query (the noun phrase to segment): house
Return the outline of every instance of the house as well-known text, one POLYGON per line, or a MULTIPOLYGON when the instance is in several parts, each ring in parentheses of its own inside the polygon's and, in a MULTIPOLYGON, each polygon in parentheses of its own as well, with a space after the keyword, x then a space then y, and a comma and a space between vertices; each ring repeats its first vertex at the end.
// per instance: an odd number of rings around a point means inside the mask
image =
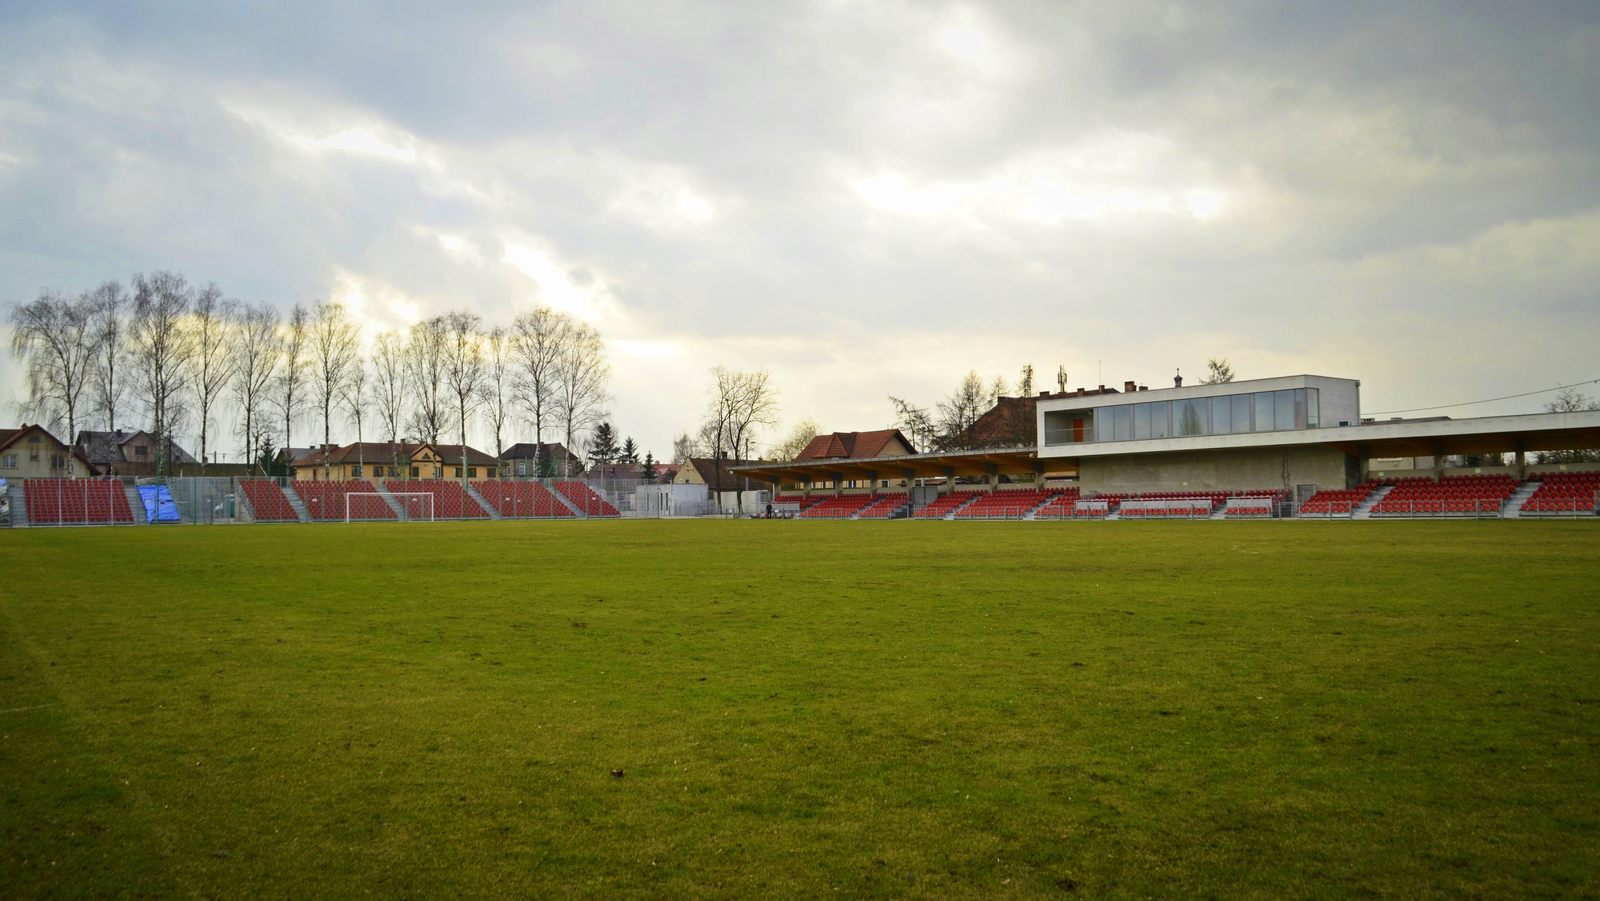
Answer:
POLYGON ((510 478, 540 478, 538 462, 542 462, 550 475, 559 477, 562 463, 566 462, 567 476, 582 474, 583 469, 581 460, 560 443, 535 443, 521 442, 508 447, 500 457, 503 473, 510 478))
POLYGON ((17 429, 0 429, 0 479, 57 478, 80 478, 95 475, 93 468, 78 449, 70 449, 39 424, 23 424, 17 429))
MULTIPOLYGON (((1037 444, 1037 421, 1036 408, 1039 402, 1082 397, 1119 394, 1118 390, 1101 385, 1094 389, 1079 388, 1074 391, 1040 392, 1037 396, 1021 397, 998 397, 994 406, 979 417, 970 427, 959 434, 949 449, 1003 448, 1033 446, 1037 444)), ((1124 384, 1124 394, 1144 390, 1131 381, 1124 384)))
MULTIPOLYGON (((94 470, 95 475, 118 476, 152 476, 157 474, 159 439, 147 431, 118 429, 111 431, 80 430, 75 437, 74 446, 94 470)), ((169 438, 168 442, 167 465, 168 472, 176 472, 185 467, 198 466, 198 460, 169 438)))
POLYGON ((466 445, 463 468, 463 445, 415 443, 362 442, 324 448, 313 448, 293 458, 294 478, 302 481, 368 479, 479 479, 494 478, 498 467, 495 457, 466 445))
MULTIPOLYGON (((644 481, 643 472, 645 466, 641 463, 614 463, 592 465, 587 473, 590 477, 618 481, 644 481)), ((655 462, 656 475, 654 481, 661 484, 671 483, 682 468, 682 464, 676 464, 655 462)))
POLYGON ((864 432, 836 432, 824 435, 817 435, 795 458, 795 462, 814 461, 837 459, 865 459, 890 456, 903 456, 915 453, 911 444, 899 430, 894 428, 864 432))

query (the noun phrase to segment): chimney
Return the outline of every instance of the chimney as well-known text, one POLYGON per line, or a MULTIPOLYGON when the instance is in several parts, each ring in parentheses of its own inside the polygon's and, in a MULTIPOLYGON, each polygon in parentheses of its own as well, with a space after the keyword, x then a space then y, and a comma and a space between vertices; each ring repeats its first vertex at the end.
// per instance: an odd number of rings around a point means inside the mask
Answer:
POLYGON ((1050 396, 1050 392, 1046 391, 1039 391, 1039 398, 1046 398, 1050 396))
POLYGON ((1130 380, 1124 382, 1124 393, 1132 393, 1136 391, 1136 383, 1130 380))
POLYGON ((1076 388, 1076 395, 1081 397, 1085 395, 1086 391, 1083 387, 1076 388))
POLYGON ((1098 392, 1102 394, 1106 392, 1106 387, 1103 383, 1098 386, 1098 392))

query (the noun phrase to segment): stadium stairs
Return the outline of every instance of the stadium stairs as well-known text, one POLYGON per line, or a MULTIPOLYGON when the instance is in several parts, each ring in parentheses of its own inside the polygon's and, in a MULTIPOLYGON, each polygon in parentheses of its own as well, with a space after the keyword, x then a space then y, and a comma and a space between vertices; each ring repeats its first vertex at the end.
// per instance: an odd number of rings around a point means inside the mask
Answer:
POLYGON ((891 493, 877 496, 872 502, 855 514, 854 519, 885 519, 900 518, 906 516, 910 503, 910 497, 904 493, 891 493))
POLYGON ((954 519, 954 514, 966 506, 976 501, 987 492, 977 490, 952 492, 940 496, 930 503, 915 511, 913 517, 920 519, 954 519))
POLYGON ((149 525, 142 499, 138 493, 136 486, 124 484, 122 487, 130 505, 129 509, 133 512, 132 522, 136 525, 149 525))
POLYGON ((615 518, 620 516, 620 511, 585 483, 573 480, 554 482, 555 493, 564 500, 575 513, 586 518, 615 518))
POLYGON ((1521 516, 1594 516, 1597 509, 1597 499, 1600 495, 1600 472, 1583 471, 1544 473, 1537 477, 1536 486, 1530 498, 1524 502, 1519 511, 1521 516))
POLYGON ((475 486, 469 482, 464 486, 468 496, 484 510, 486 511, 490 519, 498 520, 502 518, 501 513, 481 495, 475 486))
POLYGON ((1507 500, 1502 510, 1501 515, 1506 518, 1521 518, 1523 506, 1540 490, 1542 483, 1535 480, 1530 480, 1518 485, 1517 489, 1507 500))
POLYGON ((305 514, 293 504, 297 496, 283 491, 273 480, 263 478, 247 479, 238 480, 238 501, 245 510, 250 521, 272 523, 305 522, 305 514))
POLYGON ((976 501, 963 507, 955 513, 955 519, 995 519, 1018 520, 1028 519, 1061 492, 1053 489, 1030 489, 1026 490, 1009 490, 989 492, 976 501))
POLYGON ((311 521, 310 513, 303 500, 298 493, 292 490, 284 490, 280 487, 285 499, 296 514, 301 523, 307 523, 311 521))
POLYGON ((30 525, 25 496, 20 480, 10 480, 7 489, 9 499, 10 525, 15 528, 24 528, 30 525))
POLYGON ((1352 518, 1357 519, 1370 519, 1373 511, 1380 502, 1392 492, 1394 486, 1390 484, 1383 484, 1371 493, 1366 498, 1354 511, 1352 518))

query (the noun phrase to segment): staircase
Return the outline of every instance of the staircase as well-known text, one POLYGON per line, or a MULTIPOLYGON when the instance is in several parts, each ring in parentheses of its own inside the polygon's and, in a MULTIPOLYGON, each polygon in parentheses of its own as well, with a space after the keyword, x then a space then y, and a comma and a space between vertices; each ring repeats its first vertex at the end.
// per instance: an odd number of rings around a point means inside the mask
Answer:
POLYGON ((1371 519, 1372 511, 1378 503, 1394 489, 1394 485, 1382 485, 1369 494, 1365 500, 1352 512, 1352 519, 1371 519))
POLYGON ((310 514, 298 492, 291 487, 282 490, 285 497, 291 507, 295 512, 300 522, 306 523, 311 521, 310 514))
POLYGON ((495 520, 503 519, 498 509, 488 503, 471 483, 467 481, 464 485, 467 495, 487 513, 490 519, 495 520))
POLYGON ((971 496, 960 504, 945 513, 942 519, 947 520, 955 520, 957 512, 971 505, 984 495, 984 492, 975 491, 969 493, 971 496))
POLYGON ((7 491, 9 499, 10 525, 14 528, 24 528, 29 526, 29 521, 24 492, 20 481, 9 481, 7 491))
POLYGON ((1045 506, 1049 504, 1060 496, 1059 494, 1052 494, 1023 514, 1021 519, 1025 521, 1034 520, 1038 512, 1045 506))
POLYGON ((127 497, 133 516, 133 525, 148 525, 148 513, 145 508, 143 500, 137 490, 137 486, 123 484, 123 489, 127 497))
POLYGON ((1521 483, 1516 490, 1507 500, 1503 506, 1500 515, 1505 518, 1520 518, 1522 508, 1526 502, 1538 489, 1542 483, 1534 480, 1528 480, 1521 483))
POLYGON ((373 483, 375 487, 384 501, 395 514, 396 519, 402 520, 406 520, 406 515, 398 500, 392 495, 386 485, 378 483, 373 483))
POLYGON ((576 517, 583 518, 587 518, 588 514, 575 502, 569 498, 562 492, 556 489, 553 484, 547 484, 546 487, 548 491, 576 517))

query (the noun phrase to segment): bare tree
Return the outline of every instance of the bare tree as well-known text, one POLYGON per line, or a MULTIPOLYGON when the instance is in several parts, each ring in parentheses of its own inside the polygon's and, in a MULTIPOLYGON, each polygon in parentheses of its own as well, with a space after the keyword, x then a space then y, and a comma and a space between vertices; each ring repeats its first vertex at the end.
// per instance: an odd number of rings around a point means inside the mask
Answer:
POLYGON ((515 367, 515 395, 518 403, 527 413, 535 434, 535 450, 534 473, 544 473, 541 459, 544 431, 554 420, 559 379, 558 375, 564 347, 573 338, 574 322, 570 317, 546 307, 538 307, 516 318, 512 324, 510 338, 515 367))
POLYGON ((675 438, 673 444, 673 458, 671 462, 675 464, 686 464, 691 458, 705 455, 704 454, 697 440, 686 432, 675 438))
POLYGON ((56 429, 64 423, 67 433, 63 442, 70 447, 75 443, 77 416, 81 397, 91 381, 97 355, 90 295, 74 298, 52 291, 43 291, 33 302, 13 308, 10 316, 12 331, 11 352, 26 363, 27 399, 22 406, 25 415, 31 414, 56 429))
POLYGON ((1226 358, 1210 358, 1207 362, 1208 372, 1207 376, 1198 383, 1204 385, 1229 383, 1234 380, 1235 375, 1230 363, 1226 358))
POLYGON ((172 434, 184 412, 182 404, 188 361, 193 349, 192 333, 185 324, 193 293, 182 275, 159 270, 150 276, 136 275, 132 317, 129 324, 128 341, 134 368, 135 393, 146 403, 157 445, 156 466, 158 477, 167 475, 172 449, 172 434))
POLYGON ((774 452, 776 459, 786 461, 795 459, 812 441, 818 433, 818 425, 810 419, 802 419, 794 428, 784 442, 777 447, 774 452))
MULTIPOLYGON (((1574 388, 1564 388, 1553 401, 1544 404, 1545 410, 1550 413, 1570 413, 1600 410, 1600 403, 1574 388)), ((1600 451, 1588 448, 1573 448, 1571 449, 1543 451, 1537 455, 1537 462, 1543 464, 1559 463, 1566 464, 1600 462, 1600 451)))
MULTIPOLYGON (((714 381, 714 397, 711 409, 712 420, 718 423, 719 444, 728 447, 734 460, 749 457, 754 435, 764 426, 770 426, 776 419, 777 408, 775 391, 771 384, 769 373, 764 369, 748 372, 735 371, 719 366, 712 369, 714 381)), ((742 510, 743 480, 735 485, 736 509, 742 510)), ((717 482, 721 482, 722 457, 718 453, 715 460, 717 482)))
POLYGON ((447 326, 444 317, 435 317, 413 324, 404 359, 406 375, 416 406, 412 414, 410 428, 422 441, 436 446, 445 427, 446 409, 443 392, 446 375, 447 326))
MULTIPOLYGON (((606 388, 609 371, 600 334, 587 325, 574 323, 558 359, 556 391, 554 409, 564 429, 565 446, 569 454, 576 435, 604 417, 603 405, 607 399, 606 388)), ((563 474, 570 470, 567 461, 563 461, 563 474)))
POLYGON ((406 350, 404 337, 393 331, 380 334, 376 339, 373 356, 372 399, 391 448, 393 458, 392 465, 398 470, 402 463, 397 445, 404 422, 407 401, 406 350))
POLYGON ((340 405, 356 428, 357 463, 365 477, 365 469, 363 435, 363 425, 364 413, 369 402, 369 371, 364 361, 357 358, 350 367, 340 387, 339 394, 340 405))
POLYGON ((327 450, 331 444, 331 421, 335 406, 353 367, 357 362, 357 334, 355 325, 348 317, 344 306, 340 303, 318 301, 311 323, 311 355, 312 383, 321 409, 324 426, 323 455, 324 481, 330 477, 331 457, 327 450))
POLYGON ((464 484, 468 479, 467 434, 469 418, 478 405, 485 374, 481 320, 477 315, 464 312, 453 312, 445 316, 448 336, 446 361, 446 374, 447 382, 456 402, 455 418, 460 439, 461 478, 464 484))
POLYGON ((942 450, 965 449, 973 443, 972 427, 986 409, 986 393, 981 381, 974 370, 969 372, 955 391, 945 400, 938 404, 939 419, 938 424, 939 433, 935 440, 936 445, 942 450))
POLYGON ((489 418, 494 444, 497 472, 504 454, 503 435, 512 410, 510 405, 514 395, 513 350, 510 336, 506 329, 497 326, 489 332, 485 343, 486 353, 486 376, 480 391, 482 404, 489 418))
POLYGON ((126 331, 125 312, 130 302, 127 293, 119 283, 109 280, 90 292, 93 336, 96 349, 96 360, 92 376, 93 382, 94 403, 98 412, 103 412, 106 430, 116 430, 117 409, 127 391, 126 376, 124 371, 126 331))
POLYGON ((1003 376, 996 376, 995 380, 990 387, 987 406, 991 408, 997 404, 1000 398, 1009 395, 1009 387, 1003 376))
POLYGON ((895 427, 901 430, 912 442, 913 449, 920 453, 930 450, 936 441, 937 431, 934 421, 927 408, 917 406, 902 398, 892 396, 888 397, 895 409, 895 427))
POLYGON ((280 363, 275 385, 275 400, 279 411, 284 418, 284 453, 290 456, 289 463, 292 475, 292 447, 291 432, 292 420, 300 411, 304 403, 303 394, 307 386, 309 361, 307 350, 309 319, 306 309, 297 303, 278 335, 278 358, 280 363))
POLYGON ((213 282, 195 294, 187 324, 192 350, 188 360, 188 380, 198 408, 200 447, 200 475, 204 475, 209 453, 209 427, 215 402, 232 377, 236 360, 232 352, 232 339, 237 317, 237 303, 223 298, 220 290, 213 282))
POLYGON ((267 304, 243 308, 239 314, 237 327, 234 331, 232 352, 233 366, 232 381, 233 395, 242 416, 242 433, 245 459, 253 466, 258 465, 257 438, 266 398, 276 372, 281 351, 278 333, 280 319, 275 309, 267 304))
POLYGON ((1017 391, 1019 396, 1025 398, 1033 396, 1035 392, 1034 383, 1034 368, 1031 363, 1023 366, 1020 373, 1017 391))

